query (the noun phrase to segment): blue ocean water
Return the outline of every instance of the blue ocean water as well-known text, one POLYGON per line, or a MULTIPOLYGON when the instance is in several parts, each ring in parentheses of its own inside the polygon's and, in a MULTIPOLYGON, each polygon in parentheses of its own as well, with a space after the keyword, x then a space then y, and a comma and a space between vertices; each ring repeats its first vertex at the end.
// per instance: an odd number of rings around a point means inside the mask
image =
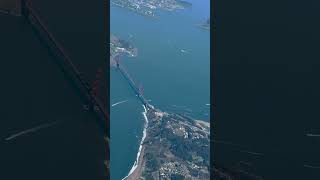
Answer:
MULTIPOLYGON (((193 6, 191 9, 168 12, 159 11, 157 19, 142 16, 122 8, 111 6, 111 33, 129 41, 138 48, 138 56, 134 58, 130 57, 123 57, 121 61, 135 81, 137 83, 143 87, 143 92, 146 98, 150 99, 150 103, 161 110, 184 113, 194 118, 209 121, 210 117, 210 32, 196 26, 206 21, 210 14, 210 4, 209 0, 204 0, 200 1, 192 0, 193 6)), ((127 175, 135 160, 142 135, 144 120, 142 114, 143 108, 126 82, 116 70, 112 68, 111 73, 111 166, 111 180, 117 180, 127 175), (112 106, 114 104, 125 100, 125 102, 112 106)))

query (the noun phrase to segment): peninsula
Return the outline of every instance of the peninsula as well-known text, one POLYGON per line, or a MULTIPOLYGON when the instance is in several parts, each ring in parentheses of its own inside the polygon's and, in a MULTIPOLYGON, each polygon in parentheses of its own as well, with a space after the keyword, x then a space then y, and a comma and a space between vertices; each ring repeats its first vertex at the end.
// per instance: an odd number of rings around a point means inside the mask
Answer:
POLYGON ((136 57, 138 54, 138 49, 132 46, 132 44, 125 40, 119 38, 112 34, 110 36, 110 64, 111 66, 115 65, 115 59, 120 56, 122 55, 126 55, 130 57, 136 57))
POLYGON ((209 161, 209 149, 210 123, 192 119, 179 114, 174 113, 162 112, 157 109, 148 109, 146 112, 147 123, 146 130, 146 135, 142 142, 138 159, 135 169, 124 179, 129 180, 164 179, 188 179, 201 180, 210 178, 209 161))

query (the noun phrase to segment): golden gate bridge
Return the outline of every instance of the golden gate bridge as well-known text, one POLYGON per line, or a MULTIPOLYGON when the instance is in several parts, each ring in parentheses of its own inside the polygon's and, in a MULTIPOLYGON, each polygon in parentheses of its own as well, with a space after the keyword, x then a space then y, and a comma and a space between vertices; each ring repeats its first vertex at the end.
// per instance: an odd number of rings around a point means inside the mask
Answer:
POLYGON ((143 105, 148 109, 154 109, 154 107, 150 104, 149 104, 147 99, 144 97, 143 92, 143 88, 140 84, 139 88, 137 85, 126 69, 124 65, 120 62, 119 56, 116 56, 115 59, 116 66, 119 71, 127 81, 134 92, 143 105))

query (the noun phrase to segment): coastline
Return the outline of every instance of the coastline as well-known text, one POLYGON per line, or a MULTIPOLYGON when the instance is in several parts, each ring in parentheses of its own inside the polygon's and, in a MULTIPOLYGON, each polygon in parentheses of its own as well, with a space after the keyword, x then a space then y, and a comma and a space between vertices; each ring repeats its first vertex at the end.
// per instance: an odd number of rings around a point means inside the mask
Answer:
MULTIPOLYGON (((141 177, 145 164, 144 154, 146 146, 145 144, 144 146, 144 142, 147 135, 148 121, 149 123, 146 113, 147 115, 147 110, 145 106, 143 106, 145 111, 143 113, 145 119, 145 123, 143 132, 143 136, 140 143, 139 150, 137 154, 136 160, 134 163, 134 164, 126 177, 122 178, 122 180, 139 180, 141 177)), ((210 122, 205 121, 201 120, 194 120, 196 123, 203 127, 210 128, 210 122)))
POLYGON ((142 145, 141 153, 139 157, 137 165, 134 171, 132 172, 130 172, 132 173, 128 175, 125 180, 138 180, 141 176, 144 164, 144 156, 143 158, 144 154, 145 147, 146 146, 142 145))
POLYGON ((205 121, 201 120, 196 120, 194 121, 202 125, 206 126, 210 128, 210 122, 205 121))
POLYGON ((137 180, 141 176, 142 168, 143 163, 144 165, 144 160, 143 155, 144 157, 144 151, 145 147, 143 144, 147 134, 148 120, 146 113, 147 115, 147 108, 143 105, 144 110, 143 114, 145 121, 144 129, 143 132, 143 136, 140 143, 139 149, 137 155, 136 160, 134 163, 134 164, 126 177, 122 178, 122 180, 137 180))

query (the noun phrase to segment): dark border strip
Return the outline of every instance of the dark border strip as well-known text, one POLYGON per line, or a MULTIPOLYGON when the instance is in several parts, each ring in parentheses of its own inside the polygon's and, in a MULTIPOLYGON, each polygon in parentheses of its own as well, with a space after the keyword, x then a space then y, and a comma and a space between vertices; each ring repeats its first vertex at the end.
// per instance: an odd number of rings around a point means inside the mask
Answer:
POLYGON ((52 52, 57 58, 59 64, 72 80, 80 91, 82 98, 84 98, 89 105, 91 105, 91 110, 96 113, 97 118, 99 119, 98 122, 104 133, 108 136, 108 128, 104 124, 109 122, 109 115, 106 111, 102 106, 102 104, 93 93, 88 82, 85 81, 81 73, 72 62, 72 61, 69 57, 65 52, 62 47, 46 27, 44 23, 41 20, 38 15, 34 10, 30 1, 27 1, 25 5, 22 6, 23 11, 23 16, 25 16, 28 21, 32 25, 44 42, 46 42, 48 46, 52 52))

